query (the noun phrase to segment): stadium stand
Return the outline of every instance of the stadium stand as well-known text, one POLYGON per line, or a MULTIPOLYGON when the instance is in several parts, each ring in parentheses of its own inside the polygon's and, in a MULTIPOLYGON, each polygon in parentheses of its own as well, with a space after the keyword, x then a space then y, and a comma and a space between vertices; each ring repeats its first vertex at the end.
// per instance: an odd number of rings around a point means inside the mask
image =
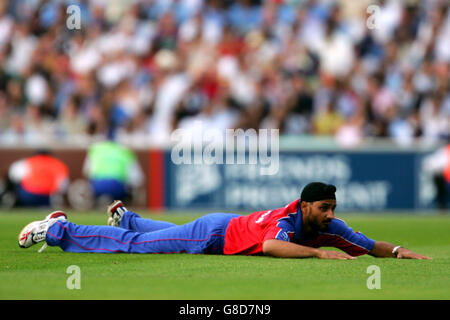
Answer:
POLYGON ((344 146, 358 146, 366 138, 387 138, 405 147, 419 141, 429 145, 444 144, 450 137, 450 96, 449 92, 450 56, 450 14, 448 1, 339 1, 279 0, 257 1, 188 0, 120 1, 111 0, 71 1, 43 0, 13 0, 0 3, 0 144, 5 146, 59 142, 83 143, 94 137, 111 137, 133 146, 165 145, 176 128, 193 129, 200 119, 205 128, 279 128, 282 135, 329 136, 344 146), (80 28, 72 29, 67 27, 67 5, 76 5, 80 10, 80 28), (377 10, 375 16, 366 10, 374 2, 377 10))

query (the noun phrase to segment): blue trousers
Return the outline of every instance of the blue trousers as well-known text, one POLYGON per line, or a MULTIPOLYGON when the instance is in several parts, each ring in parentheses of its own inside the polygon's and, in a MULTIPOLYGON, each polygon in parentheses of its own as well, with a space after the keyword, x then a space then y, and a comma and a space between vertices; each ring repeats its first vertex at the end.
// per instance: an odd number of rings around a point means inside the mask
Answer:
POLYGON ((29 192, 22 187, 23 186, 18 186, 17 189, 18 200, 20 205, 25 206, 49 206, 50 204, 50 196, 48 195, 44 195, 36 194, 29 192))
POLYGON ((96 197, 103 195, 107 195, 113 199, 121 199, 125 198, 128 194, 126 187, 124 183, 118 180, 114 179, 91 179, 90 182, 96 197))
POLYGON ((177 225, 167 222, 141 218, 138 214, 128 211, 122 216, 120 227, 77 225, 68 221, 57 221, 47 230, 46 241, 48 245, 61 247, 63 251, 72 252, 122 253, 179 253, 202 254, 223 254, 225 235, 226 229, 231 219, 238 216, 237 214, 217 213, 208 214, 192 222, 181 225, 177 225))

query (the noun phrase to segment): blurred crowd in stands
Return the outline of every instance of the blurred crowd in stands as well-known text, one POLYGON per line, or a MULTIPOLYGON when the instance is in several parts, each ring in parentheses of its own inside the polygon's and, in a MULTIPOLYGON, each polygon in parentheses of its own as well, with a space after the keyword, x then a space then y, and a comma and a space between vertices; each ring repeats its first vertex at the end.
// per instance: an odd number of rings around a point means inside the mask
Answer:
POLYGON ((135 146, 166 144, 175 129, 196 130, 200 123, 203 128, 280 129, 280 134, 330 136, 343 146, 357 146, 366 138, 379 137, 391 139, 402 145, 409 145, 418 140, 426 144, 449 142, 450 131, 450 13, 448 0, 409 1, 405 0, 235 0, 11 0, 0 2, 0 141, 1 145, 30 144, 51 141, 83 142, 86 137, 110 137, 135 146), (67 10, 71 4, 80 9, 80 28, 70 28, 67 20, 75 13, 67 10))

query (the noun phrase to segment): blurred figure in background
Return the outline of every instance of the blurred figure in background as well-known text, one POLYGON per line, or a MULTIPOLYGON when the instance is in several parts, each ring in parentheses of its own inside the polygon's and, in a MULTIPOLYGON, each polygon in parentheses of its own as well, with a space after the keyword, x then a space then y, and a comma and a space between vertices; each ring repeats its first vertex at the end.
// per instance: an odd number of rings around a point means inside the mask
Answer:
POLYGON ((69 170, 66 164, 52 155, 47 150, 42 150, 30 157, 19 160, 11 164, 8 175, 9 177, 10 192, 15 193, 15 204, 21 206, 47 206, 52 205, 52 201, 58 196, 63 196, 67 189, 69 181, 69 170))
POLYGON ((450 144, 447 145, 439 149, 425 158, 425 169, 432 175, 433 183, 436 189, 436 201, 439 208, 444 211, 448 209, 448 203, 450 199, 450 144))
POLYGON ((111 140, 93 143, 88 150, 83 167, 83 172, 90 182, 94 197, 97 201, 110 200, 125 198, 130 199, 132 196, 132 189, 139 187, 143 184, 144 179, 144 175, 137 159, 137 157, 133 151, 111 140))

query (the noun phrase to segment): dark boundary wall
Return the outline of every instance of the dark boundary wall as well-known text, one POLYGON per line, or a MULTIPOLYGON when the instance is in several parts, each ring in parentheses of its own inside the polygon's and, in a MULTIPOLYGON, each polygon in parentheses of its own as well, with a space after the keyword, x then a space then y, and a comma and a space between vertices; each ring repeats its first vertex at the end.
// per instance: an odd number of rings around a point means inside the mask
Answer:
POLYGON ((166 155, 166 205, 171 208, 210 209, 225 211, 239 210, 244 211, 256 211, 282 207, 299 197, 301 189, 310 181, 323 181, 337 186, 338 211, 351 212, 376 212, 406 210, 426 210, 434 208, 434 187, 429 176, 423 171, 423 158, 428 153, 416 151, 279 151, 279 171, 274 175, 261 175, 259 160, 257 165, 229 165, 218 164, 212 165, 174 164, 171 160, 169 151, 166 155))
MULTIPOLYGON (((217 164, 211 165, 173 164, 169 150, 135 150, 142 168, 147 178, 139 194, 130 206, 147 208, 155 211, 167 209, 199 209, 217 211, 253 211, 281 207, 298 197, 301 189, 310 181, 323 181, 335 184, 338 188, 339 210, 364 212, 398 210, 420 210, 434 208, 431 179, 425 175, 422 169, 422 159, 428 153, 416 151, 341 151, 280 151, 278 173, 274 175, 260 175, 260 165, 229 165, 217 164)), ((52 150, 53 154, 69 165, 71 182, 83 179, 82 170, 86 149, 65 148, 52 150)), ((14 148, 9 149, 3 148, 0 151, 0 179, 4 178, 11 163, 17 160, 31 155, 35 150, 14 148)))
MULTIPOLYGON (((68 165, 71 183, 81 180, 86 180, 82 172, 83 165, 86 154, 86 149, 78 148, 62 148, 60 149, 51 149, 51 154, 61 160, 68 165)), ((17 148, 13 148, 9 149, 5 148, 0 148, 0 179, 4 180, 8 172, 9 167, 14 161, 31 156, 37 151, 35 149, 17 148)), ((146 207, 150 205, 147 198, 147 191, 149 188, 147 183, 149 179, 146 179, 142 188, 144 192, 139 192, 139 196, 135 197, 134 203, 130 204, 131 206, 142 207, 146 207)), ((148 177, 149 166, 149 152, 145 150, 135 150, 140 164, 145 176, 148 177)))

